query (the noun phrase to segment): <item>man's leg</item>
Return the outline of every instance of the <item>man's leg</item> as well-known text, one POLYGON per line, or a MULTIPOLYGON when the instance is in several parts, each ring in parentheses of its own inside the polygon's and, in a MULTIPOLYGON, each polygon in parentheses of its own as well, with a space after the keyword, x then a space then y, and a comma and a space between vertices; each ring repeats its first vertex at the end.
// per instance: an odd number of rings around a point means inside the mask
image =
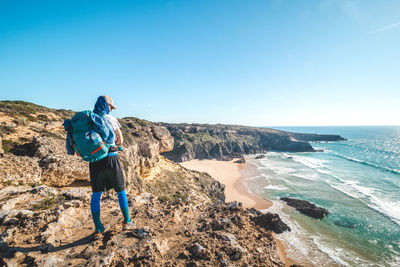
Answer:
POLYGON ((123 190, 119 192, 117 192, 119 203, 119 205, 124 217, 124 223, 129 223, 131 220, 129 214, 128 200, 127 199, 126 192, 127 191, 123 190))
POLYGON ((93 192, 92 194, 90 207, 91 205, 91 210, 92 218, 94 222, 96 231, 99 232, 103 232, 105 228, 101 222, 100 217, 100 201, 102 193, 103 192, 93 192))

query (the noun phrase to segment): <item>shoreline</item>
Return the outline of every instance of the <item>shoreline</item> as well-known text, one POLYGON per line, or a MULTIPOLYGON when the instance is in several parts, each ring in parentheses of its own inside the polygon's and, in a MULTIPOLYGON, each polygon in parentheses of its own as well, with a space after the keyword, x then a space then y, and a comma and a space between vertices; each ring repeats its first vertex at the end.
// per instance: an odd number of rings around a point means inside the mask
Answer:
MULTIPOLYGON (((254 208, 258 210, 268 209, 273 203, 252 192, 250 189, 246 187, 246 180, 257 174, 257 168, 253 164, 247 163, 233 163, 236 159, 229 161, 219 161, 215 159, 209 160, 201 160, 196 159, 184 162, 181 162, 180 165, 188 169, 207 173, 221 183, 225 185, 226 202, 235 201, 243 202, 243 208, 254 208)), ((287 244, 280 240, 273 233, 274 240, 276 241, 277 253, 286 266, 290 266, 299 263, 288 257, 286 250, 287 244)))
POLYGON ((206 160, 198 160, 196 159, 180 163, 180 165, 188 169, 191 169, 196 171, 205 172, 221 183, 225 185, 226 202, 237 201, 242 202, 244 208, 268 209, 273 203, 255 194, 250 193, 247 189, 244 182, 247 175, 242 175, 247 169, 248 171, 249 163, 234 163, 234 160, 230 161, 206 160))

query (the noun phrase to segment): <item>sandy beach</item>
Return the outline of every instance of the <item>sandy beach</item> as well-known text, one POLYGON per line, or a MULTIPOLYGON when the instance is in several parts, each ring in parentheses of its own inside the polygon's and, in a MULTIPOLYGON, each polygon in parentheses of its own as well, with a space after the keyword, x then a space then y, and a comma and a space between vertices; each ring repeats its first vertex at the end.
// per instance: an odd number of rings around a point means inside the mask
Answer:
POLYGON ((273 204, 257 195, 252 194, 247 191, 243 180, 247 178, 240 172, 249 167, 247 163, 242 164, 234 163, 235 160, 229 161, 205 160, 193 160, 181 163, 183 167, 194 170, 208 173, 215 179, 225 185, 226 202, 237 201, 242 202, 245 208, 254 208, 259 210, 268 208, 273 204))
MULTIPOLYGON (((255 194, 251 193, 249 189, 246 186, 246 178, 251 178, 256 170, 254 166, 248 163, 234 163, 235 160, 229 161, 205 160, 192 160, 180 163, 183 167, 194 170, 208 173, 215 179, 225 185, 226 202, 235 201, 242 202, 245 208, 254 208, 258 210, 266 209, 272 205, 273 203, 255 194)), ((288 257, 285 252, 285 244, 275 238, 277 245, 277 251, 279 255, 287 267, 288 266, 297 263, 288 257)))

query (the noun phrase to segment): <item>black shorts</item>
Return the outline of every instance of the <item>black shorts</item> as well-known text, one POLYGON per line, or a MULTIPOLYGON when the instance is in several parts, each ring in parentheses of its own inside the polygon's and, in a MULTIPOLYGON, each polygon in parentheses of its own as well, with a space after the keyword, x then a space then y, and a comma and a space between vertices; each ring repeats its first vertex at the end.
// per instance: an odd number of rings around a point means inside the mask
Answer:
POLYGON ((96 162, 90 163, 89 164, 90 178, 92 190, 94 192, 100 192, 107 191, 110 189, 114 188, 116 192, 120 192, 120 191, 124 190, 124 184, 125 184, 123 172, 117 155, 115 156, 108 156, 101 160, 96 162))

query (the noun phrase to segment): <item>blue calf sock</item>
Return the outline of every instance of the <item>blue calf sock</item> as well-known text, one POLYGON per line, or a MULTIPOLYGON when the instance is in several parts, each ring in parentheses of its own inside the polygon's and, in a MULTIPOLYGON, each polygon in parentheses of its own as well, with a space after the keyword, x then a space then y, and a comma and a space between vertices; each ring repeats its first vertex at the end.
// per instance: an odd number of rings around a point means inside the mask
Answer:
POLYGON ((128 202, 125 190, 119 192, 117 192, 119 203, 120 208, 124 217, 124 222, 127 223, 131 221, 129 214, 129 211, 128 202))
POLYGON ((94 222, 96 231, 101 232, 105 229, 100 219, 100 201, 102 193, 103 192, 93 192, 92 194, 90 206, 91 206, 91 211, 93 222, 94 222))

